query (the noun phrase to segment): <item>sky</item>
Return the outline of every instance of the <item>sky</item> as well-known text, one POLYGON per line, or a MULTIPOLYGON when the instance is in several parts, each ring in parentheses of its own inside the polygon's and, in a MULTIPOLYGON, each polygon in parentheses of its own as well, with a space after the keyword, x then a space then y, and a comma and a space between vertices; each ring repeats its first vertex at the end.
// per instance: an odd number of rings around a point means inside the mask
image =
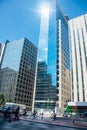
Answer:
MULTIPOLYGON (((48 3, 48 1, 54 1, 52 0, 0 0, 0 43, 3 42, 5 42, 7 40, 13 40, 18 39, 24 37, 26 37, 37 46, 38 45, 40 29, 40 12, 41 6, 45 3, 49 4, 48 3)), ((63 13, 69 16, 70 19, 87 13, 87 0, 57 0, 60 7, 63 13)))

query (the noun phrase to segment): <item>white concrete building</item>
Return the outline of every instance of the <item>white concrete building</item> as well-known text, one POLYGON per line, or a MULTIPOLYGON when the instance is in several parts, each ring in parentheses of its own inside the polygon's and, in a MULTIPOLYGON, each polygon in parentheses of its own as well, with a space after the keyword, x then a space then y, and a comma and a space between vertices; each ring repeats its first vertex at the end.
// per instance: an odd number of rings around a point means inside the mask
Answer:
POLYGON ((69 20, 69 35, 70 43, 71 59, 71 78, 72 82, 71 89, 71 100, 75 102, 79 102, 77 101, 84 102, 82 101, 86 102, 87 100, 87 14, 80 16, 76 18, 69 20))

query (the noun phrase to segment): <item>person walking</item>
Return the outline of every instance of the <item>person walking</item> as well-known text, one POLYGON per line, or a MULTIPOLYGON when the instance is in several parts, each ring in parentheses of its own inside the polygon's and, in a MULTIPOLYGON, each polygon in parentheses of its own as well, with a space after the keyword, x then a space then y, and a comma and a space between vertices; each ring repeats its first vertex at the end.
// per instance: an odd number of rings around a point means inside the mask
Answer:
POLYGON ((15 112, 15 118, 13 118, 19 120, 19 115, 20 107, 18 106, 15 112))
POLYGON ((10 112, 10 107, 8 107, 6 111, 4 113, 4 119, 9 118, 10 112))
POLYGON ((36 112, 34 109, 33 116, 35 120, 36 112))
POLYGON ((12 120, 11 114, 12 112, 12 108, 10 106, 8 109, 8 122, 11 122, 12 120))
POLYGON ((56 113, 54 111, 53 117, 53 121, 57 120, 56 119, 56 113))
POLYGON ((43 121, 43 111, 41 114, 41 118, 43 121))

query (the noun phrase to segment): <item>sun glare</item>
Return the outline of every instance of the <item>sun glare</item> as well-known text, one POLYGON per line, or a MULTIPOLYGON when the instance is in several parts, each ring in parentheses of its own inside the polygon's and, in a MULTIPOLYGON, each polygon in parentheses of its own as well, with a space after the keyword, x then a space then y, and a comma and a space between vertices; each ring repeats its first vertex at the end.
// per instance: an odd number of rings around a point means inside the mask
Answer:
POLYGON ((41 15, 44 15, 45 17, 49 17, 49 6, 47 5, 43 5, 41 8, 41 15))
POLYGON ((41 10, 41 14, 46 15, 50 14, 49 13, 49 8, 42 8, 41 10))

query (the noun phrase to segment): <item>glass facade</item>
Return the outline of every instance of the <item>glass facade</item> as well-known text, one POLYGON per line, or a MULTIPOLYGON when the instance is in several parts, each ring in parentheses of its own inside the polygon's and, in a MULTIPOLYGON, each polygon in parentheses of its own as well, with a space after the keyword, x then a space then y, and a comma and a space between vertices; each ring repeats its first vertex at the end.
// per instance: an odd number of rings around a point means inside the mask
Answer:
POLYGON ((4 42, 6 43, 1 43, 0 46, 0 67, 1 69, 2 62, 4 55, 4 51, 5 53, 6 46, 9 41, 4 42))
POLYGON ((53 88, 52 86, 52 82, 51 75, 49 74, 47 74, 47 66, 46 62, 38 62, 37 76, 36 91, 35 104, 35 108, 39 108, 37 109, 42 108, 47 109, 51 108, 49 109, 54 109, 55 107, 55 103, 54 102, 56 99, 56 88, 53 88))
MULTIPOLYGON (((48 47, 48 61, 47 63, 48 67, 47 69, 49 74, 51 75, 52 79, 52 86, 57 87, 57 100, 56 98, 57 103, 57 107, 59 107, 64 108, 66 104, 67 99, 66 96, 67 83, 66 82, 67 77, 71 76, 70 75, 70 59, 69 48, 68 31, 68 24, 67 24, 68 22, 66 18, 61 11, 59 6, 58 5, 56 1, 55 0, 54 5, 52 2, 52 6, 51 10, 52 10, 50 13, 49 26, 49 30, 48 47), (69 71, 69 73, 66 72, 69 71)), ((70 93, 68 98, 69 100, 70 98, 70 93)), ((68 81, 68 83, 70 79, 69 77, 68 81)))
POLYGON ((15 40, 11 42, 9 42, 6 48, 3 60, 2 67, 1 68, 9 67, 10 68, 18 72, 20 63, 21 54, 23 46, 24 40, 25 39, 19 39, 21 40, 16 41, 18 40, 15 40))
POLYGON ((52 7, 50 13, 49 23, 49 27, 48 42, 48 63, 47 61, 48 69, 48 73, 51 74, 52 78, 52 85, 55 86, 56 86, 56 47, 57 49, 56 44, 56 29, 57 31, 56 24, 56 3, 54 3, 56 2, 52 3, 52 7))
POLYGON ((6 67, 0 70, 0 90, 3 94, 4 92, 5 100, 6 101, 8 101, 9 97, 11 101, 14 101, 15 95, 16 86, 17 80, 17 75, 18 73, 14 70, 13 70, 8 67, 6 67))
POLYGON ((52 10, 54 11, 51 11, 49 23, 49 36, 48 40, 49 38, 48 43, 48 74, 49 72, 52 76, 52 83, 55 87, 57 83, 56 80, 57 82, 56 77, 56 73, 59 66, 59 61, 60 49, 62 49, 62 53, 63 53, 66 59, 66 68, 70 68, 69 52, 69 48, 68 33, 68 27, 67 22, 58 5, 56 5, 58 4, 54 2, 54 5, 51 6, 53 7, 52 10))
POLYGON ((30 42, 27 38, 23 38, 21 39, 15 40, 7 43, 5 51, 3 56, 1 68, 0 73, 0 83, 1 87, 0 88, 1 90, 5 95, 6 102, 9 96, 10 97, 12 102, 17 102, 15 103, 23 104, 27 105, 30 111, 32 110, 33 106, 34 97, 35 85, 35 78, 36 70, 37 52, 37 47, 30 42))
MULTIPOLYGON (((69 48, 68 31, 68 16, 64 16, 59 7, 56 0, 54 1, 49 1, 50 6, 49 13, 49 22, 48 37, 48 41, 46 41, 47 47, 48 45, 47 52, 47 74, 49 74, 51 78, 51 88, 56 88, 55 99, 53 99, 56 103, 56 107, 59 108, 63 108, 63 110, 66 104, 66 101, 70 99, 70 89, 66 89, 70 87, 70 61, 69 48), (69 98, 67 95, 68 91, 69 93, 69 98)), ((39 92, 40 96, 39 94, 40 98, 42 96, 39 92)), ((52 94, 52 93, 53 90, 49 92, 52 94)), ((38 47, 39 51, 41 51, 40 47, 39 49, 38 47)), ((45 56, 46 53, 45 52, 43 56, 45 56)), ((43 33, 42 31, 42 35, 44 35, 43 33)), ((40 42, 38 43, 42 45, 40 42)), ((47 91, 47 89, 44 90, 47 91)), ((40 85, 39 83, 38 85, 40 85)), ((35 87, 37 88, 37 86, 35 87)), ((37 89, 35 90, 37 91, 37 89)), ((38 72, 37 73, 38 75, 38 72)))
POLYGON ((38 48, 39 48, 38 51, 38 61, 45 61, 47 64, 47 59, 48 45, 48 37, 49 23, 49 9, 45 10, 42 10, 41 13, 41 18, 40 31, 39 41, 38 48))

